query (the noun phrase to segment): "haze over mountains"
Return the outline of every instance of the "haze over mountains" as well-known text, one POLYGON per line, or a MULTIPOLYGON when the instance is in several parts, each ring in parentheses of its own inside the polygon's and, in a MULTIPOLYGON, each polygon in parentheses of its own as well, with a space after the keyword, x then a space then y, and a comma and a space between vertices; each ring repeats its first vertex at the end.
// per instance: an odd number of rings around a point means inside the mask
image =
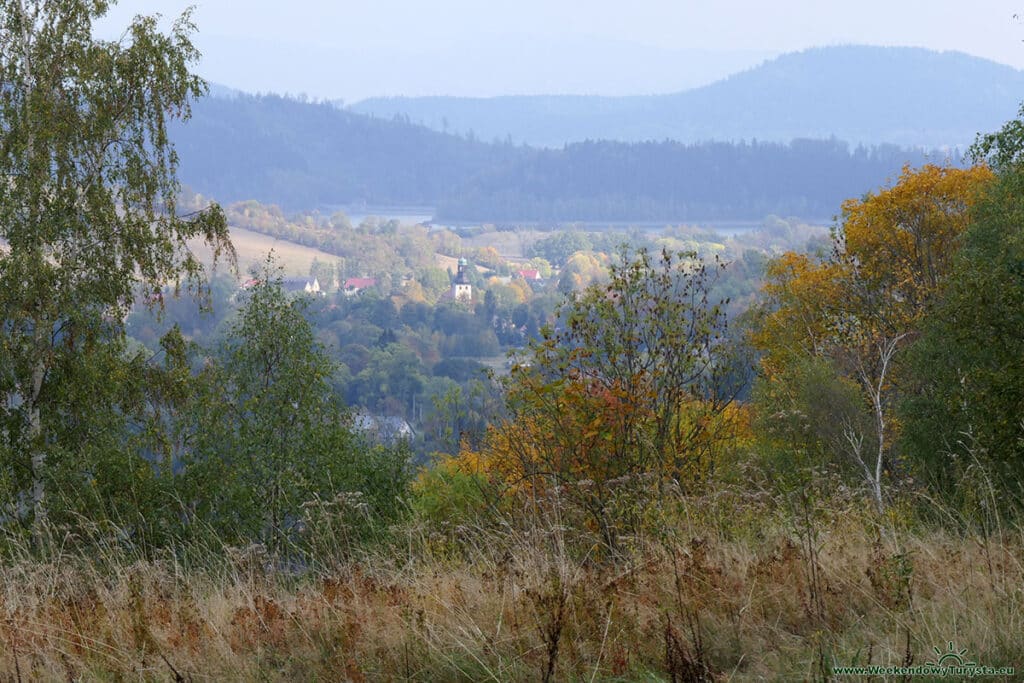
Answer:
POLYGON ((477 138, 556 147, 569 142, 602 139, 633 141, 674 139, 682 142, 764 140, 787 142, 795 138, 826 138, 832 136, 854 143, 942 147, 969 145, 978 132, 993 130, 1015 115, 1024 90, 1024 71, 961 53, 902 47, 843 46, 818 48, 787 54, 707 86, 671 94, 620 97, 544 95, 485 98, 430 97, 368 99, 350 106, 351 111, 387 118, 401 116, 434 129, 465 134, 471 130, 477 138))
POLYGON ((438 218, 450 221, 664 221, 710 219, 755 219, 771 213, 823 219, 834 214, 843 198, 857 196, 892 179, 903 165, 959 160, 958 152, 980 132, 994 130, 1014 115, 1024 88, 1024 72, 959 53, 907 48, 838 47, 789 54, 709 86, 673 95, 616 98, 553 96, 507 97, 489 99, 419 98, 372 100, 350 108, 274 96, 251 96, 220 87, 194 107, 194 120, 174 131, 181 159, 181 179, 188 185, 225 203, 250 198, 294 209, 350 205, 436 206, 438 218))

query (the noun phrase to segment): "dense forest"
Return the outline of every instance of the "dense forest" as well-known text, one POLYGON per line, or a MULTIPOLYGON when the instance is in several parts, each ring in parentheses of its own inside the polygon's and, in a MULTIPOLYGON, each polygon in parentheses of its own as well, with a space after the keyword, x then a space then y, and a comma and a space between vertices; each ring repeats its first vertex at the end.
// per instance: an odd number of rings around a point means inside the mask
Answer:
POLYGON ((0 0, 0 241, 0 677, 10 680, 672 680, 829 680, 848 674, 895 679, 1017 678, 1024 645, 1024 340, 1024 118, 977 139, 966 165, 921 164, 838 200, 830 234, 794 219, 766 218, 758 230, 728 238, 682 224, 655 233, 475 228, 459 232, 310 210, 296 215, 252 201, 225 206, 182 189, 168 124, 204 94, 188 12, 163 33, 156 19, 136 16, 121 42, 97 41, 91 29, 107 5, 82 1, 0 0), (323 246, 336 261, 312 265, 309 277, 333 283, 320 291, 280 275, 273 254, 240 273, 228 223, 323 246))
POLYGON ((192 120, 172 131, 181 157, 180 178, 195 191, 229 202, 253 199, 294 209, 343 204, 436 206, 441 221, 671 221, 721 219, 760 219, 769 214, 819 219, 831 216, 839 200, 894 177, 904 164, 946 159, 947 154, 887 146, 851 148, 838 140, 799 140, 787 143, 705 143, 686 145, 669 141, 640 143, 592 142, 570 145, 558 150, 538 150, 499 142, 491 143, 437 132, 400 120, 384 121, 338 109, 332 105, 271 96, 238 95, 233 97, 205 97, 194 104, 192 120))
POLYGON ((766 143, 708 143, 689 145, 671 142, 648 143, 590 142, 574 144, 559 150, 536 151, 516 164, 482 174, 463 187, 458 196, 438 203, 438 220, 569 222, 580 220, 627 222, 732 219, 759 219, 771 214, 828 220, 835 212, 835 207, 857 187, 871 187, 897 174, 904 164, 917 165, 942 154, 885 147, 851 149, 838 140, 795 140, 788 144, 766 143))

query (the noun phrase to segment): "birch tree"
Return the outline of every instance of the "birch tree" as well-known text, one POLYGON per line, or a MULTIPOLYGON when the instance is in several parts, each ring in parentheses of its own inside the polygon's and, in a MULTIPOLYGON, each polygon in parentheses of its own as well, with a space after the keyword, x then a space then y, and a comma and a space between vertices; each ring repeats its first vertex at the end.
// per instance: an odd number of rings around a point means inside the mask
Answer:
POLYGON ((190 101, 204 92, 204 82, 189 71, 199 56, 190 39, 194 27, 187 12, 164 33, 158 29, 158 17, 136 17, 117 42, 94 39, 91 28, 111 4, 102 0, 0 0, 0 241, 0 392, 0 446, 5 457, 4 476, 14 502, 4 517, 21 519, 38 533, 47 516, 47 480, 56 453, 64 454, 78 445, 57 443, 57 426, 99 406, 84 404, 70 407, 58 399, 69 390, 61 381, 75 374, 61 371, 87 361, 92 351, 124 340, 123 321, 137 293, 158 305, 167 286, 204 291, 203 266, 186 244, 197 237, 211 244, 216 257, 231 253, 226 224, 218 206, 184 216, 177 213, 177 159, 167 133, 170 119, 188 117, 190 101))

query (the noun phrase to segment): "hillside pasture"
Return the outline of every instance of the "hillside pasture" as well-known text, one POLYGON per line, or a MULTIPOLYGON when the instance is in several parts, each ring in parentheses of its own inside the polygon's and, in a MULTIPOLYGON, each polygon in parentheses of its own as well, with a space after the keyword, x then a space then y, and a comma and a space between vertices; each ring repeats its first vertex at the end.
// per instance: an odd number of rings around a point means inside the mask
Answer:
MULTIPOLYGON (((327 252, 265 235, 232 225, 230 231, 232 242, 237 252, 239 269, 243 275, 253 266, 262 263, 269 252, 273 251, 276 261, 286 276, 307 276, 314 260, 330 263, 335 262, 338 257, 327 252)), ((189 246, 208 264, 211 260, 211 250, 199 242, 190 242, 189 246)))

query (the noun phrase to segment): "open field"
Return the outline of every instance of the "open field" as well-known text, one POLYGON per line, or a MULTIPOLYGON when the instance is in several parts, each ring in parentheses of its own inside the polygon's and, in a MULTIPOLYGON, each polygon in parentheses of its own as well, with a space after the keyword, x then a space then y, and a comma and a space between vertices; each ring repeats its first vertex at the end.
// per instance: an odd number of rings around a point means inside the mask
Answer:
POLYGON ((434 256, 436 266, 444 270, 450 270, 454 272, 457 270, 459 258, 449 256, 439 253, 435 253, 434 256))
MULTIPOLYGON (((392 545, 351 554, 329 567, 297 574, 274 571, 261 546, 226 551, 226 559, 197 570, 175 555, 153 561, 95 552, 89 560, 64 556, 46 564, 26 559, 6 567, 1 576, 0 675, 4 680, 203 680, 630 681, 825 681, 832 665, 922 666, 950 647, 966 650, 965 660, 993 667, 1024 667, 1024 540, 1018 528, 977 535, 900 525, 896 517, 881 518, 856 507, 819 512, 804 525, 724 496, 693 499, 668 537, 648 540, 627 562, 608 563, 566 549, 569 530, 557 524, 499 530, 466 525, 439 530, 412 523, 397 531, 392 545)), ((1017 674, 985 680, 1021 680, 1017 674)))
MULTIPOLYGON (((273 250, 279 264, 287 276, 307 276, 314 259, 324 262, 332 263, 337 260, 336 256, 317 249, 278 239, 235 226, 231 226, 230 230, 232 242, 237 252, 239 268, 244 275, 253 264, 260 264, 265 260, 267 253, 273 250)), ((209 260, 210 252, 204 245, 196 243, 190 245, 205 260, 209 260)))

